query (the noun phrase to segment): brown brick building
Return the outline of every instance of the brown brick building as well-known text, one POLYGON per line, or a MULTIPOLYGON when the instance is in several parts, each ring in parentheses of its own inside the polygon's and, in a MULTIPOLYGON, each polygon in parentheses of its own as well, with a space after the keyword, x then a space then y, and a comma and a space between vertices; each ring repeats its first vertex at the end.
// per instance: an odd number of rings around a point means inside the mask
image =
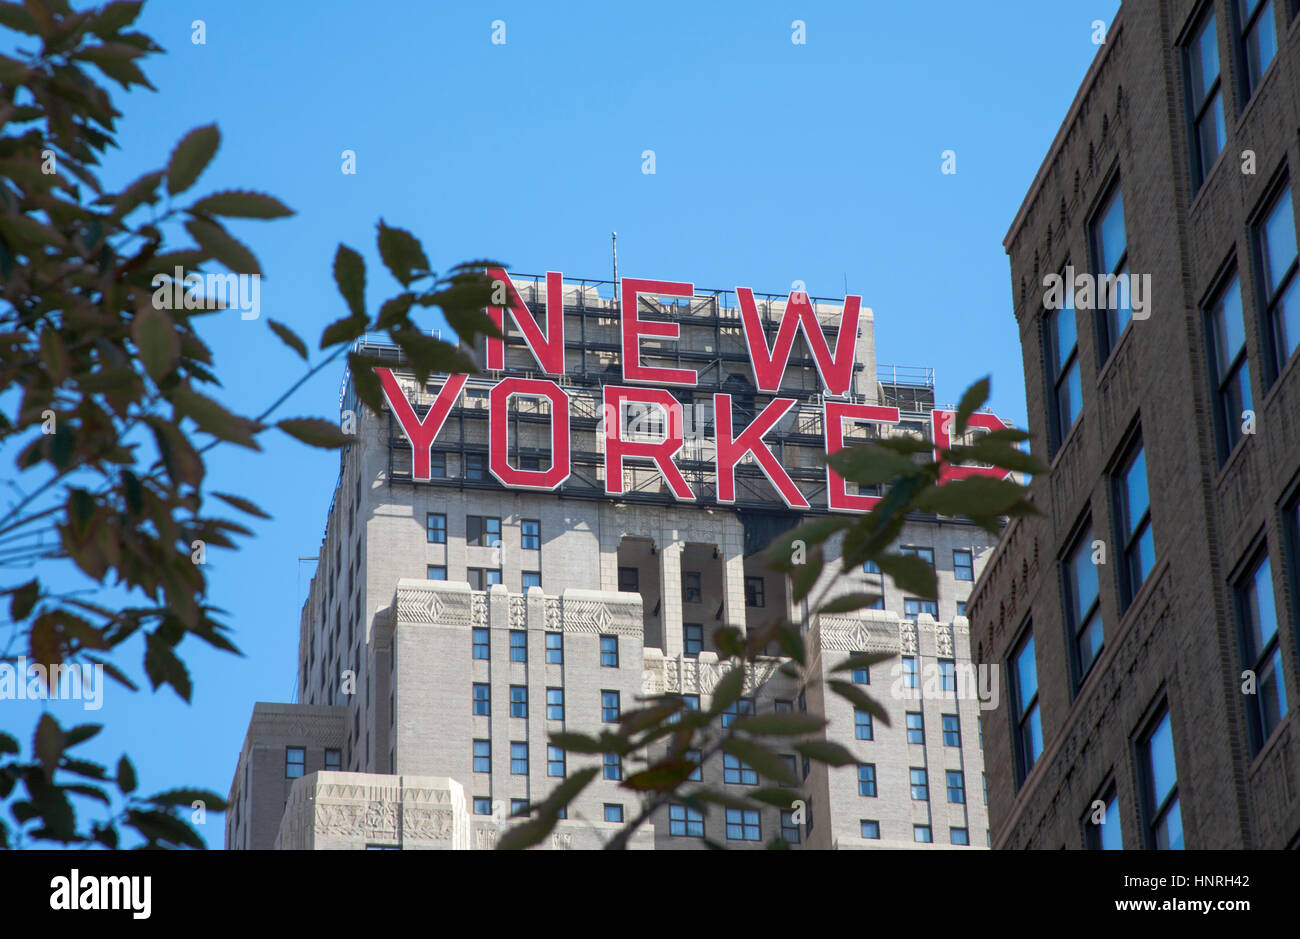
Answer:
POLYGON ((985 570, 969 606, 977 659, 1003 666, 1003 695, 983 724, 994 847, 1050 849, 1092 847, 1284 848, 1300 846, 1300 673, 1300 280, 1296 257, 1296 194, 1300 186, 1300 3, 1295 0, 1148 0, 1123 4, 1007 236, 1034 451, 1051 469, 1031 483, 1042 516, 1012 523, 985 570), (1078 293, 1071 299, 1055 275, 1066 274, 1078 293))

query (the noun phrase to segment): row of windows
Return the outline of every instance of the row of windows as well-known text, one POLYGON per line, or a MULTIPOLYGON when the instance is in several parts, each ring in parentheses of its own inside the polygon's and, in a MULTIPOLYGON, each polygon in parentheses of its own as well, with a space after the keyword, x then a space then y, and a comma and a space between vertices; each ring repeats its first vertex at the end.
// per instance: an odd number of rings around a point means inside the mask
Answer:
MULTIPOLYGON (((1300 345, 1300 273, 1294 204, 1286 174, 1270 191, 1251 225, 1252 262, 1257 285, 1258 314, 1264 347, 1261 357, 1268 365, 1261 379, 1268 388, 1300 345)), ((1221 464, 1245 435, 1253 432, 1250 369, 1240 282, 1235 258, 1202 307, 1215 409, 1215 426, 1221 464)), ((1047 381, 1050 451, 1056 454, 1082 414, 1082 382, 1073 287, 1067 284, 1062 308, 1044 313, 1042 339, 1047 381)), ((1093 269, 1100 279, 1129 273, 1121 184, 1116 177, 1088 227, 1093 269)), ((1131 298, 1122 288, 1096 311, 1099 370, 1131 320, 1131 298)))
MULTIPOLYGON (((698 571, 683 571, 681 575, 682 595, 683 603, 703 603, 702 573, 698 571)), ((745 576, 744 586, 746 607, 765 608, 766 602, 765 579, 761 576, 745 576)), ((635 567, 618 567, 618 592, 639 593, 639 569, 635 567)))
MULTIPOLYGON (((296 779, 305 775, 306 757, 306 748, 296 747, 285 747, 285 779, 296 779)), ((334 748, 325 748, 323 758, 323 767, 325 771, 340 771, 342 766, 342 750, 334 748)))
MULTIPOLYGON (((619 668, 619 652, 618 637, 614 635, 599 635, 600 666, 611 668, 619 668)), ((564 665, 564 633, 548 631, 545 635, 545 660, 547 664, 564 665)), ((528 661, 527 630, 509 630, 509 661, 524 663, 528 661)), ((472 659, 490 660, 490 628, 477 627, 472 630, 471 640, 472 659)))
MULTIPOLYGON (((500 517, 469 515, 466 518, 466 542, 467 546, 496 547, 501 543, 502 522, 500 517)), ((426 535, 428 543, 447 544, 447 516, 442 513, 426 513, 426 535)), ((541 536, 540 521, 536 519, 522 519, 520 523, 521 550, 541 550, 541 536)))
MULTIPOLYGON (((878 797, 876 764, 858 764, 858 794, 863 797, 873 798, 878 797)), ((948 802, 952 804, 966 804, 964 773, 960 770, 945 770, 945 777, 948 802)), ((909 771, 909 781, 911 798, 915 801, 929 801, 929 793, 928 770, 920 767, 911 767, 909 771)), ((987 804, 987 793, 985 789, 985 804, 987 804)))
MULTIPOLYGON (((473 590, 482 591, 503 583, 501 569, 468 567, 466 571, 466 581, 473 590)), ((542 581, 540 571, 521 571, 521 585, 525 590, 530 587, 542 587, 542 581)), ((447 567, 443 565, 427 565, 426 579, 434 581, 447 581, 447 567)))

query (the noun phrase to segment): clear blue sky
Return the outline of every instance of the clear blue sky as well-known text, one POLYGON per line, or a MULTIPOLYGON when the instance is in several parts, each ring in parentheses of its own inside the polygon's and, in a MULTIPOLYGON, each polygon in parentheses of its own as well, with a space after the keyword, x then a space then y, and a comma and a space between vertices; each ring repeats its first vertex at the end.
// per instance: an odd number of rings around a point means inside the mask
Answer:
MULTIPOLYGON (((322 327, 344 314, 329 271, 339 240, 364 251, 371 268, 369 297, 376 303, 396 288, 380 271, 373 229, 380 216, 421 236, 435 269, 484 256, 520 271, 609 278, 611 231, 618 230, 620 274, 690 280, 700 286, 784 292, 799 278, 813 295, 842 296, 845 284, 875 311, 879 362, 934 367, 939 401, 954 402, 970 381, 992 373, 994 411, 1024 426, 1024 389, 1007 260, 1000 243, 1094 55, 1092 21, 1111 21, 1119 0, 1005 0, 995 5, 943 0, 925 4, 868 2, 586 3, 271 2, 246 0, 193 4, 151 0, 139 25, 168 51, 145 67, 157 91, 118 95, 122 149, 107 161, 105 180, 117 186, 164 164, 177 139, 195 126, 217 121, 225 142, 195 193, 238 187, 272 192, 299 213, 289 221, 233 224, 263 262, 262 319, 245 323, 234 313, 206 318, 227 404, 256 413, 302 372, 301 362, 266 329, 268 316, 286 321, 315 347, 322 327), (957 175, 941 175, 941 152, 956 150, 957 175), (340 173, 342 150, 356 151, 357 174, 340 173), (191 44, 191 20, 206 23, 206 45, 191 44), (506 22, 506 44, 491 44, 493 20, 506 22), (806 45, 790 42, 795 19, 806 22, 806 45), (641 173, 645 149, 656 151, 656 175, 641 173)), ((168 690, 132 695, 112 686, 98 715, 61 705, 53 709, 64 724, 107 720, 111 728, 85 750, 107 762, 129 747, 145 791, 194 785, 226 792, 254 701, 293 700, 298 613, 314 565, 296 559, 317 554, 338 457, 269 434, 264 454, 214 450, 211 487, 246 494, 273 514, 238 551, 208 554, 213 603, 228 610, 242 660, 188 640, 182 646, 196 684, 189 707, 168 690)), ((336 415, 341 365, 305 386, 277 416, 336 415)), ((34 713, 7 702, 3 728, 28 733, 34 713)), ((211 847, 222 845, 221 815, 202 828, 211 847)))

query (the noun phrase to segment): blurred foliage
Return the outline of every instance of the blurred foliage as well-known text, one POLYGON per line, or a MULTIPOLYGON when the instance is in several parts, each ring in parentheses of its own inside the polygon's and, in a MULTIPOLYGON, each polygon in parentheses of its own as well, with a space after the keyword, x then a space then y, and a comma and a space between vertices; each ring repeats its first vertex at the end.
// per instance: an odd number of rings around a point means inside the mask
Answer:
MULTIPOLYGON (((349 313, 325 329, 318 347, 329 351, 260 415, 239 415, 215 399, 216 364, 197 327, 214 309, 166 302, 174 270, 262 275, 257 258, 224 224, 227 219, 278 220, 294 213, 273 196, 240 189, 211 193, 181 205, 216 154, 222 137, 214 124, 197 128, 179 140, 165 166, 150 169, 120 190, 107 189, 96 174, 120 119, 104 83, 152 89, 139 63, 162 50, 149 36, 131 29, 143 4, 124 1, 76 12, 66 0, 0 1, 0 22, 16 55, 0 55, 0 390, 0 444, 14 455, 13 503, 0 511, 0 574, 27 570, 0 583, 10 620, 0 662, 16 666, 20 657, 47 670, 72 665, 98 666, 122 688, 137 688, 113 657, 132 636, 144 639, 143 670, 154 690, 166 684, 188 702, 193 682, 177 647, 188 636, 237 655, 219 611, 209 604, 203 562, 207 548, 234 548, 251 530, 217 513, 228 508, 261 520, 268 514, 238 494, 206 491, 205 453, 220 443, 260 451, 259 437, 273 426, 307 444, 335 449, 349 442, 336 420, 300 416, 269 423, 270 415, 311 376, 346 353, 361 400, 378 410, 380 387, 352 342, 368 331, 385 331, 420 375, 467 366, 458 349, 421 331, 409 318, 412 310, 438 308, 463 338, 497 330, 483 312, 491 288, 482 263, 461 265, 439 278, 412 234, 379 222, 378 253, 403 290, 370 316, 365 305, 366 268, 359 253, 340 244, 333 273, 349 313), (57 591, 29 573, 34 564, 61 565, 56 581, 77 569, 103 589, 57 591), (126 593, 132 605, 116 609, 86 598, 111 589, 126 593), (194 243, 171 249, 163 242, 186 236, 194 243)), ((195 802, 208 811, 225 810, 221 796, 195 789, 139 797, 131 761, 123 755, 114 771, 72 754, 103 725, 62 726, 47 712, 34 729, 26 755, 16 736, 0 732, 1 847, 45 843, 117 845, 126 827, 150 847, 203 846, 185 816, 195 802), (73 797, 104 804, 103 819, 77 819, 73 797)), ((269 318, 265 327, 303 360, 311 360, 307 344, 285 325, 269 318)))

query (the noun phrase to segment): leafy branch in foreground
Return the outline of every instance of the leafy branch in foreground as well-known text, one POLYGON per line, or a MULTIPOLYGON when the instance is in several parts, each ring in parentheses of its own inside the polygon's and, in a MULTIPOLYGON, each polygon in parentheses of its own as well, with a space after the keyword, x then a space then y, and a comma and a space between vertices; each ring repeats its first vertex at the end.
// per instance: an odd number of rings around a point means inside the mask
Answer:
MULTIPOLYGON (((106 188, 97 173, 102 155, 116 144, 117 110, 97 73, 127 89, 152 87, 138 64, 162 49, 148 36, 130 30, 143 4, 121 1, 78 12, 65 0, 0 1, 0 26, 17 35, 0 60, 0 383, 6 394, 0 416, 0 446, 14 459, 13 502, 0 510, 0 574, 23 570, 0 584, 10 614, 7 635, 0 639, 0 666, 10 670, 22 658, 38 670, 36 691, 52 692, 75 668, 99 669, 123 688, 137 690, 115 656, 129 639, 142 640, 144 673, 155 691, 166 684, 188 702, 193 682, 177 647, 189 636, 238 655, 219 610, 207 603, 206 550, 232 547, 251 530, 220 513, 229 508, 256 520, 269 516, 244 495, 208 490, 205 454, 223 443, 258 452, 260 436, 272 427, 310 445, 336 449, 350 442, 333 417, 270 418, 306 380, 347 353, 362 401, 378 410, 379 386, 352 342, 367 331, 386 331, 419 373, 465 368, 464 355, 415 326, 410 313, 436 307, 465 341, 496 328, 482 312, 491 293, 484 262, 459 266, 439 277, 412 234, 379 222, 378 253, 403 290, 371 316, 365 311, 366 264, 357 252, 340 245, 333 272, 349 314, 324 330, 314 364, 306 343, 281 321, 249 325, 258 342, 272 334, 306 364, 303 375, 256 416, 240 415, 215 398, 219 381, 212 351, 200 336, 201 317, 231 308, 231 285, 263 275, 257 256, 230 230, 228 220, 274 220, 294 214, 275 197, 241 188, 209 193, 182 204, 216 155, 222 138, 215 124, 197 128, 181 138, 164 165, 152 168, 121 189, 106 188), (80 573, 85 589, 54 589, 80 573), (179 236, 189 240, 175 251, 165 245, 179 236)), ((0 818, 0 846, 46 841, 115 846, 125 825, 150 846, 202 846, 202 840, 181 814, 191 801, 218 811, 221 799, 196 790, 139 798, 129 758, 120 760, 115 774, 71 753, 98 733, 100 724, 63 728, 47 713, 34 730, 26 760, 18 736, 0 733, 0 799, 10 818, 0 818), (111 811, 99 821, 78 820, 74 799, 101 803, 111 811)))
MULTIPOLYGON (((1003 477, 1010 472, 1035 473, 1045 469, 1017 446, 1029 435, 1008 427, 941 450, 937 461, 929 458, 933 444, 918 438, 890 438, 846 448, 827 458, 832 469, 863 487, 885 485, 889 488, 875 508, 861 516, 827 516, 807 522, 775 540, 765 555, 770 568, 790 576, 792 601, 798 605, 808 600, 809 621, 800 624, 780 621, 746 634, 734 626, 724 626, 713 633, 720 660, 730 665, 714 689, 708 709, 690 710, 680 695, 647 696, 638 709, 622 715, 615 730, 598 734, 551 733, 550 744, 580 756, 611 754, 645 765, 620 783, 640 800, 640 810, 605 844, 608 849, 627 848, 636 832, 669 802, 702 812, 710 805, 748 810, 770 805, 788 811, 800 800, 799 781, 774 747, 792 748, 806 760, 835 768, 855 764, 858 758, 826 735, 832 729, 824 718, 809 713, 769 713, 736 717, 727 712, 743 694, 755 694, 756 666, 775 648, 782 662, 777 672, 805 687, 821 677, 809 664, 820 659, 820 650, 806 647, 819 636, 816 619, 823 614, 842 614, 867 608, 876 597, 865 592, 834 593, 841 580, 872 560, 904 591, 926 599, 937 597, 936 572, 924 559, 891 552, 910 514, 921 513, 963 516, 996 536, 1005 517, 1035 513, 1024 486, 1003 477), (690 781, 696 770, 721 753, 738 758, 766 782, 746 795, 690 781), (950 469, 975 464, 995 469, 950 479, 950 469), (839 570, 829 569, 825 557, 833 539, 838 543, 839 570)), ((529 818, 502 834, 498 849, 520 849, 538 844, 553 831, 562 813, 598 774, 598 766, 575 771, 543 801, 529 807, 529 818)), ((830 676, 824 689, 888 725, 888 712, 856 684, 830 676)), ((966 391, 956 412, 951 440, 963 440, 971 417, 988 399, 989 381, 985 378, 966 391)), ((889 653, 851 656, 827 669, 828 676, 864 669, 893 657, 889 653)), ((779 836, 768 843, 770 849, 786 848, 779 836)), ((725 849, 725 844, 704 838, 709 847, 725 849)))

